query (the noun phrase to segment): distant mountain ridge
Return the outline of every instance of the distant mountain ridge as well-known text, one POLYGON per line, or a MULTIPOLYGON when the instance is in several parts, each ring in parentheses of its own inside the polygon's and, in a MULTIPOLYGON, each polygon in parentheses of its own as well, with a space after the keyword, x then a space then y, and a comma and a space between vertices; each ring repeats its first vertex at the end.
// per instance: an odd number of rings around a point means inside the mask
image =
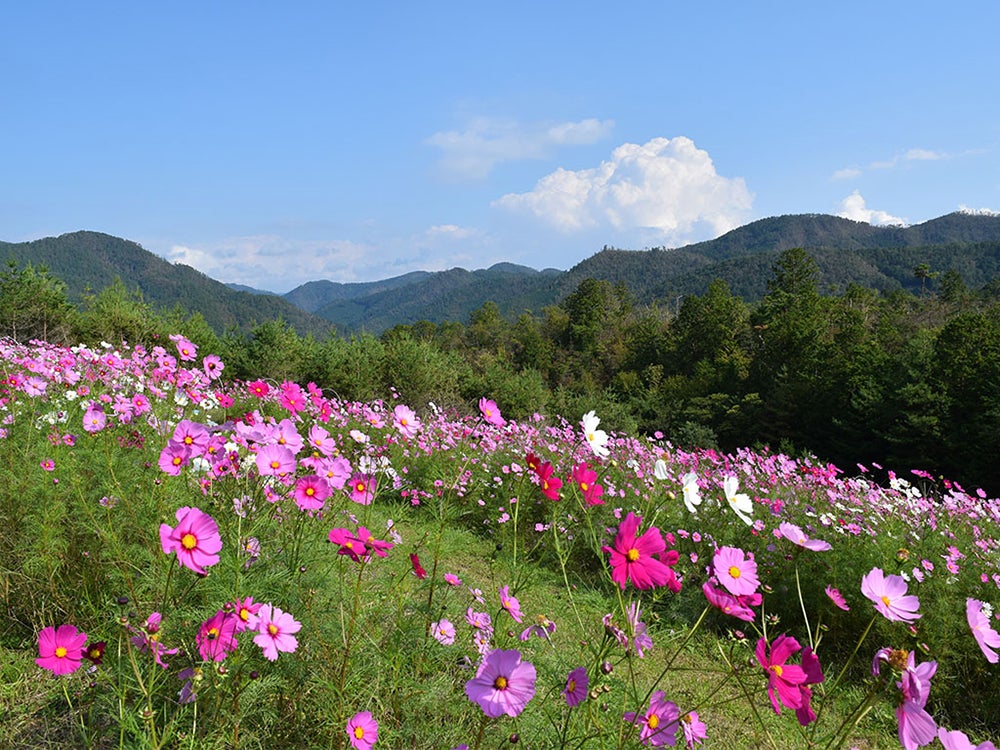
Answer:
POLYGON ((86 293, 97 293, 111 285, 118 276, 129 290, 139 289, 145 301, 157 310, 168 310, 178 305, 187 313, 200 312, 210 326, 219 333, 233 327, 246 330, 253 324, 281 318, 290 324, 301 334, 325 335, 331 326, 329 322, 303 311, 280 296, 237 291, 186 265, 170 262, 146 250, 136 243, 99 232, 80 231, 21 243, 0 242, 0 264, 12 260, 20 265, 46 266, 51 274, 65 282, 70 301, 78 305, 86 293))
POLYGON ((72 301, 78 301, 86 289, 100 291, 119 275, 130 290, 137 287, 154 307, 168 309, 179 304, 184 310, 199 312, 218 331, 282 317, 300 332, 324 336, 332 327, 341 333, 366 331, 377 334, 394 326, 422 321, 467 323, 470 314, 491 300, 508 319, 558 303, 588 277, 627 286, 637 303, 673 306, 684 295, 703 294, 713 279, 725 279, 733 293, 751 303, 765 295, 772 268, 782 251, 804 247, 818 262, 821 290, 834 293, 853 283, 881 290, 920 289, 914 267, 926 263, 932 272, 958 271, 968 286, 979 287, 1000 276, 1000 214, 956 212, 910 227, 882 227, 824 214, 787 215, 756 220, 712 240, 671 249, 625 250, 607 247, 566 271, 531 268, 506 262, 474 271, 458 268, 437 272, 417 271, 375 282, 341 283, 325 280, 311 281, 281 295, 222 284, 187 266, 167 262, 133 242, 94 232, 78 232, 26 243, 0 243, 0 262, 7 259, 47 266, 52 274, 65 281, 72 301))

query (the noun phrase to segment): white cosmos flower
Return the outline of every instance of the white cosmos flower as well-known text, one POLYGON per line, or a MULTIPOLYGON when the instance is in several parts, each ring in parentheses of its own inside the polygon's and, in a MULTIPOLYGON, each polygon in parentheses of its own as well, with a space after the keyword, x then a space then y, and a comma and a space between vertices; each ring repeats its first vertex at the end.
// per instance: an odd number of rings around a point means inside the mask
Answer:
POLYGON ((682 484, 684 502, 689 512, 693 513, 697 513, 697 506, 701 504, 702 500, 698 484, 698 477, 696 473, 692 471, 684 475, 681 480, 682 484))
POLYGON ((607 458, 611 452, 607 449, 608 436, 604 430, 597 429, 601 420, 596 416, 594 411, 590 411, 583 416, 580 424, 583 429, 585 437, 595 455, 600 458, 607 458))
POLYGON ((751 516, 753 508, 753 504, 748 495, 743 493, 737 494, 738 484, 738 479, 734 476, 727 476, 724 480, 723 489, 730 508, 749 526, 753 523, 751 516))
POLYGON ((669 477, 666 461, 661 458, 654 463, 654 476, 661 481, 666 481, 669 477))

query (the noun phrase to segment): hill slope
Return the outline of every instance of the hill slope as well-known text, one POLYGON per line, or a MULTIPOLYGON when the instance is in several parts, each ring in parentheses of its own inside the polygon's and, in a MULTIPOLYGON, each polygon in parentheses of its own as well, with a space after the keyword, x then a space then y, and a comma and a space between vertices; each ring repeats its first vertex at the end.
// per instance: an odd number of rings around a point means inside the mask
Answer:
POLYGON ((245 330, 255 323, 282 318, 302 334, 324 335, 329 328, 329 322, 311 315, 276 295, 264 295, 235 290, 188 266, 170 263, 133 242, 97 232, 80 231, 24 243, 0 243, 0 264, 14 259, 21 267, 27 263, 47 267, 51 274, 67 283, 67 295, 73 303, 78 304, 85 294, 100 292, 119 276, 129 290, 139 288, 145 301, 157 310, 166 310, 178 305, 187 312, 200 312, 210 326, 219 333, 234 326, 245 330))

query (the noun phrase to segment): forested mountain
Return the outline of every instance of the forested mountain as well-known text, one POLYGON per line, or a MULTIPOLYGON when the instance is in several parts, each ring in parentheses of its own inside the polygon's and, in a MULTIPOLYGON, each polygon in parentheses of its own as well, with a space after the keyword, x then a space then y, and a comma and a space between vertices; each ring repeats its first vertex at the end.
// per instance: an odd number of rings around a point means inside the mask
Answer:
POLYGON ((0 259, 46 266, 54 276, 65 281, 69 300, 78 304, 87 290, 98 292, 119 276, 128 290, 139 289, 145 301, 160 310, 179 306, 186 311, 199 312, 217 333, 236 325, 244 329, 258 322, 283 318, 299 332, 325 335, 332 326, 342 334, 364 331, 376 333, 423 320, 435 323, 468 321, 471 313, 491 301, 501 316, 512 321, 524 312, 540 313, 544 308, 560 303, 588 278, 624 285, 637 303, 676 309, 682 297, 704 294, 713 280, 723 279, 734 295, 751 304, 763 298, 774 262, 784 250, 804 247, 817 262, 819 288, 823 294, 836 294, 853 284, 885 292, 933 290, 948 271, 956 271, 967 286, 977 288, 989 283, 1000 272, 1000 217, 957 212, 911 227, 880 227, 827 215, 814 214, 773 217, 753 222, 713 240, 673 249, 624 250, 607 247, 567 271, 538 270, 506 262, 474 271, 457 268, 435 273, 419 271, 375 282, 347 283, 316 279, 280 296, 222 284, 189 267, 170 263, 131 242, 95 232, 79 232, 22 244, 0 243, 0 259))
POLYGON ((186 265, 173 264, 146 250, 136 243, 98 232, 81 231, 22 243, 0 242, 0 266, 12 260, 20 265, 45 266, 52 275, 65 283, 67 297, 73 304, 80 304, 86 295, 99 293, 119 278, 129 291, 140 290, 143 301, 158 310, 168 310, 178 306, 187 313, 198 312, 212 328, 219 332, 235 327, 247 330, 255 324, 280 318, 292 325, 298 332, 324 335, 330 326, 329 322, 311 315, 277 295, 265 295, 235 290, 186 265))
POLYGON ((624 284, 638 303, 674 306, 683 296, 704 294, 713 279, 725 280, 735 295, 750 303, 763 298, 773 264, 784 250, 804 247, 815 258, 819 271, 819 289, 832 294, 854 284, 883 291, 899 289, 920 290, 951 269, 957 271, 970 288, 987 284, 1000 270, 1000 216, 954 213, 911 227, 879 227, 833 216, 816 214, 784 216, 758 220, 713 240, 673 249, 625 250, 607 247, 563 273, 550 270, 540 273, 521 266, 502 264, 483 271, 450 270, 436 273, 412 274, 378 282, 355 284, 311 282, 285 295, 287 299, 335 323, 341 331, 365 330, 373 333, 423 320, 463 322, 486 301, 493 301, 502 316, 511 320, 527 310, 535 313, 566 298, 585 278, 624 284), (918 266, 926 266, 927 277, 919 278, 913 273, 918 266))

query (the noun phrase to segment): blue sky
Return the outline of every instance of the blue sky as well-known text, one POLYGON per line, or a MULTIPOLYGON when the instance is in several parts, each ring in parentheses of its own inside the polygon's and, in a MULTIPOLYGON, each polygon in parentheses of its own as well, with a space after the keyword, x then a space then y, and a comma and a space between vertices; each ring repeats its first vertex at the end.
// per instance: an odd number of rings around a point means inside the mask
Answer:
POLYGON ((6 3, 0 15, 0 240, 23 241, 87 228, 130 239, 169 260, 187 263, 217 279, 284 293, 307 280, 370 281, 416 270, 486 267, 500 261, 566 269, 608 245, 624 248, 671 247, 713 237, 756 218, 793 213, 831 213, 876 223, 916 223, 960 209, 1000 210, 1000 4, 993 0, 945 4, 914 2, 525 2, 95 3, 6 3))

